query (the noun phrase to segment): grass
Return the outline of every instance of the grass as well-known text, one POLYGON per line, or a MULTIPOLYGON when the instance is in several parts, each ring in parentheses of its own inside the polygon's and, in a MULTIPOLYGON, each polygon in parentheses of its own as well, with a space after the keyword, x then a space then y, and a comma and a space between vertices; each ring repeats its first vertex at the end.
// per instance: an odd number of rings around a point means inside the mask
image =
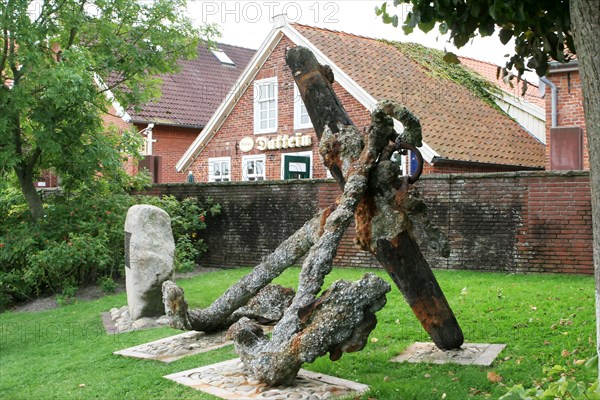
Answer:
MULTIPOLYGON (((415 341, 430 340, 396 288, 388 296, 388 303, 378 314, 378 324, 366 348, 359 353, 345 354, 337 363, 323 357, 304 368, 367 384, 372 388, 360 399, 441 399, 445 392, 447 399, 489 398, 496 399, 506 392, 506 387, 521 383, 527 386, 544 378, 543 367, 558 364, 568 366, 574 379, 592 381, 596 372, 584 368, 575 361, 590 358, 595 350, 594 277, 562 275, 516 275, 499 273, 443 270, 435 273, 469 342, 506 343, 507 347, 491 367, 394 363, 388 361, 415 341), (503 378, 498 384, 487 379, 490 371, 503 378)), ((43 312, 0 313, 0 398, 5 399, 212 399, 216 398, 161 378, 165 375, 237 357, 232 346, 182 359, 170 364, 114 356, 114 351, 179 333, 169 327, 109 336, 104 333, 99 313, 127 304, 124 293, 43 312)), ((186 291, 186 297, 194 307, 204 307, 249 270, 240 269, 209 273, 178 282, 186 291)), ((355 269, 337 269, 327 278, 327 286, 335 279, 357 280, 366 271, 355 269)), ((295 285, 299 270, 295 268, 285 272, 276 282, 289 286, 295 285)), ((378 271, 379 275, 390 281, 384 272, 378 271)))

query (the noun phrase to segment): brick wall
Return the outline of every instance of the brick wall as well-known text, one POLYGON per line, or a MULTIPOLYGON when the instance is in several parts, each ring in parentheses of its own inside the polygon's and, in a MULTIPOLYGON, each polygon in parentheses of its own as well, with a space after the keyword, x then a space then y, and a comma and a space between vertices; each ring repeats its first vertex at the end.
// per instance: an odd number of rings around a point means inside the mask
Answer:
MULTIPOLYGON (((582 85, 578 71, 572 71, 568 72, 553 72, 549 76, 550 81, 557 86, 557 127, 578 127, 582 128, 584 132, 583 139, 583 170, 589 170, 589 158, 587 148, 587 139, 585 117, 583 107, 583 100, 582 85)), ((550 157, 551 141, 550 130, 552 122, 551 92, 548 86, 545 97, 546 103, 546 169, 550 170, 550 157)))
MULTIPOLYGON (((152 155, 162 156, 162 182, 168 183, 187 182, 187 174, 176 172, 175 165, 200 132, 202 129, 194 128, 186 128, 157 125, 152 129, 153 140, 157 140, 153 144, 152 155)), ((137 125, 138 131, 144 129, 148 125, 137 125)))
POLYGON ((443 259, 424 248, 427 257, 433 265, 448 268, 460 268, 522 272, 554 272, 593 273, 592 250, 591 205, 588 172, 519 172, 513 173, 458 175, 434 175, 422 177, 418 186, 427 201, 432 219, 448 233, 452 246, 451 257, 443 259))
POLYGON ((223 267, 253 266, 258 263, 292 233, 302 226, 316 212, 318 204, 317 192, 322 183, 313 181, 298 184, 291 181, 267 182, 236 182, 193 184, 172 184, 156 185, 146 192, 150 194, 172 194, 177 197, 196 196, 202 201, 209 196, 222 207, 222 213, 215 217, 207 217, 207 229, 200 233, 208 246, 208 252, 204 253, 200 262, 202 266, 223 267))
MULTIPOLYGON (((422 249, 432 267, 459 269, 494 270, 517 272, 544 272, 593 273, 591 214, 588 172, 511 172, 501 173, 423 176, 417 185, 429 208, 430 217, 451 239, 451 256, 447 259, 437 256, 423 244, 422 249)), ((210 196, 223 207, 222 215, 208 220, 208 229, 202 232, 210 251, 202 256, 201 265, 216 267, 232 267, 254 265, 297 229, 319 209, 331 204, 340 193, 335 183, 324 180, 306 180, 251 183, 181 184, 155 185, 148 194, 172 194, 178 196, 210 196)), ((353 245, 353 226, 345 236, 334 262, 336 266, 378 267, 378 263, 367 253, 358 251, 353 245)))

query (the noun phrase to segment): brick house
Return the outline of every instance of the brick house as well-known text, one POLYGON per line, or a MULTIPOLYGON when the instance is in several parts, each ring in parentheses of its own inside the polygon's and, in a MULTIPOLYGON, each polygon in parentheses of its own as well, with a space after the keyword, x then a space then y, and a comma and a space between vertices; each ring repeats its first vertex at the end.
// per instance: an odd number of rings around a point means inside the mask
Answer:
POLYGON ((589 160, 587 148, 587 141, 582 88, 577 59, 565 64, 555 62, 551 63, 548 75, 541 79, 546 96, 546 135, 547 149, 545 167, 549 170, 589 170, 589 160))
POLYGON ((219 105, 230 91, 233 85, 254 54, 255 50, 224 44, 217 44, 216 50, 210 50, 201 45, 198 49, 198 57, 193 60, 180 60, 181 70, 176 74, 160 76, 163 81, 161 97, 154 102, 145 104, 138 110, 129 110, 120 117, 125 121, 134 125, 139 132, 145 136, 146 142, 143 152, 145 157, 140 166, 148 168, 153 174, 155 183, 182 182, 188 178, 175 172, 176 163, 204 127, 219 105))
POLYGON ((257 180, 274 180, 290 178, 326 178, 327 173, 319 158, 315 134, 285 61, 286 48, 300 45, 311 49, 319 61, 332 67, 335 77, 334 89, 355 125, 361 130, 369 125, 370 113, 380 99, 392 99, 404 105, 420 118, 423 129, 424 144, 421 151, 426 161, 424 173, 484 172, 544 169, 544 145, 506 114, 473 94, 470 90, 453 81, 430 73, 425 65, 403 53, 400 46, 379 40, 336 31, 285 22, 282 18, 276 18, 274 27, 234 86, 234 90, 220 106, 176 165, 177 170, 183 177, 191 171, 199 182, 257 180))

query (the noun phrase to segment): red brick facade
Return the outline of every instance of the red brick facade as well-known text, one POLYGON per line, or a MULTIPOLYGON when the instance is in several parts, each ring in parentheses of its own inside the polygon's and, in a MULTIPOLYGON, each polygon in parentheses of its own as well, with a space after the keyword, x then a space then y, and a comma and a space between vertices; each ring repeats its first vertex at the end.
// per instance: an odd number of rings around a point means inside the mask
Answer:
MULTIPOLYGON (((209 158, 230 157, 231 181, 242 181, 242 156, 265 154, 266 180, 282 180, 282 154, 308 151, 312 152, 312 178, 327 178, 327 172, 320 160, 316 136, 313 129, 294 129, 294 84, 292 75, 285 62, 285 53, 287 48, 295 45, 284 35, 280 42, 258 72, 254 80, 276 77, 278 90, 277 129, 276 133, 254 134, 254 94, 251 86, 246 90, 216 133, 189 168, 194 174, 196 182, 209 182, 209 158), (293 135, 297 132, 312 135, 312 147, 306 148, 260 151, 255 148, 248 152, 242 152, 239 147, 241 138, 249 137, 256 141, 259 136, 274 137, 281 135, 293 135)), ((334 89, 340 100, 356 127, 361 131, 370 125, 370 112, 338 84, 334 82, 334 89)), ((423 173, 464 173, 510 171, 516 167, 443 163, 439 165, 426 165, 423 173)))
MULTIPOLYGON (((175 165, 200 132, 200 129, 164 126, 160 125, 155 125, 152 130, 152 137, 153 141, 152 148, 152 155, 162 157, 162 167, 160 183, 169 183, 186 182, 187 175, 176 172, 175 165)), ((145 129, 148 125, 136 125, 138 131, 145 129)))
MULTIPOLYGON (((557 88, 557 127, 578 127, 583 129, 583 170, 589 170, 589 158, 587 148, 587 140, 585 118, 583 106, 583 97, 581 80, 578 71, 572 71, 564 72, 558 71, 552 73, 547 77, 557 88)), ((551 170, 550 150, 552 145, 551 131, 552 117, 552 109, 551 104, 552 98, 550 88, 546 88, 546 103, 546 169, 551 170)))
MULTIPOLYGON (((285 52, 287 47, 295 46, 285 35, 257 74, 255 80, 277 77, 277 97, 278 101, 277 110, 277 132, 259 135, 254 133, 254 94, 252 87, 244 92, 228 117, 191 166, 196 182, 208 182, 208 162, 210 158, 231 157, 231 181, 242 181, 242 157, 256 155, 265 154, 265 170, 266 180, 277 180, 282 179, 282 155, 301 152, 312 152, 312 178, 327 178, 327 172, 319 157, 317 138, 312 128, 294 129, 294 105, 295 97, 293 76, 285 63, 285 52), (239 147, 240 140, 245 137, 250 137, 255 141, 259 136, 273 138, 279 135, 293 136, 297 133, 311 136, 311 146, 299 148, 261 151, 254 148, 247 152, 242 152, 239 147)), ((356 126, 361 129, 369 125, 370 113, 353 97, 335 82, 334 88, 340 99, 356 126)))

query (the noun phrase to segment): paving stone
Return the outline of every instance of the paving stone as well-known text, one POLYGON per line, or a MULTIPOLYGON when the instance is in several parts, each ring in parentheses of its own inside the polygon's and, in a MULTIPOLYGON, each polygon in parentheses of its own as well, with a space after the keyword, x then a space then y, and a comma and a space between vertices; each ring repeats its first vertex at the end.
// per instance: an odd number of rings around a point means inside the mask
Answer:
POLYGON ((180 334, 118 351, 114 352, 113 354, 137 358, 158 360, 167 363, 189 356, 200 353, 209 351, 232 344, 232 342, 226 339, 225 331, 209 335, 202 332, 191 331, 180 334))
POLYGON ((444 351, 440 350, 432 342, 416 342, 405 350, 399 355, 390 361, 397 362, 424 363, 442 364, 451 363, 466 365, 474 365, 489 366, 506 346, 505 344, 464 343, 461 349, 444 351))
POLYGON ((274 400, 278 399, 315 400, 330 399, 362 393, 368 390, 368 386, 358 383, 301 369, 296 380, 292 386, 286 387, 268 387, 263 383, 258 383, 249 373, 240 358, 164 376, 166 378, 195 389, 225 399, 265 399, 274 400), (228 371, 227 376, 222 372, 228 371), (235 375, 230 373, 235 371, 235 375))

